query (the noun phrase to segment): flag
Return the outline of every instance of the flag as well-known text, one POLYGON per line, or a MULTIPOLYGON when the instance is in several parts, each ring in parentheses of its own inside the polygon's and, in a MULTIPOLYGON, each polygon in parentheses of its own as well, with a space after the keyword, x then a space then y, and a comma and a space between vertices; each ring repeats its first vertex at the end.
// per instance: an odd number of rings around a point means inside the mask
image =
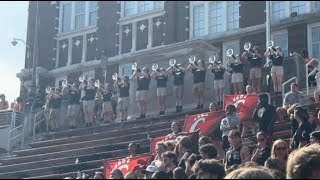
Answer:
POLYGON ((104 161, 104 166, 106 179, 111 179, 111 172, 115 169, 120 169, 122 172, 124 176, 129 172, 132 171, 135 166, 139 164, 143 165, 147 165, 149 160, 151 156, 149 155, 143 155, 141 156, 135 156, 137 157, 119 159, 107 160, 104 161))
POLYGON ((225 107, 230 104, 234 105, 236 107, 242 121, 246 121, 250 120, 255 109, 258 103, 258 95, 225 95, 224 98, 224 103, 225 107))
POLYGON ((220 123, 220 122, 225 116, 225 112, 223 111, 213 111, 215 112, 211 112, 199 114, 188 116, 186 117, 184 125, 184 131, 187 132, 194 132, 200 129, 201 134, 205 136, 207 136, 212 133, 215 129, 215 128, 219 127, 220 123))

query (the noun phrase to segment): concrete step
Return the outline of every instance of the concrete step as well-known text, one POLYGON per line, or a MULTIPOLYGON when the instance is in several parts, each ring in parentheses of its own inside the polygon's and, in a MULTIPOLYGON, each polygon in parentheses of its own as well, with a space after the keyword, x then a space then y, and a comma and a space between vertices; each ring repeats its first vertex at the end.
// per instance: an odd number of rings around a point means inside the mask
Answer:
POLYGON ((158 122, 172 121, 172 119, 174 119, 184 117, 187 115, 197 114, 206 112, 209 110, 205 109, 200 109, 202 110, 188 110, 185 112, 168 114, 164 116, 152 116, 144 119, 134 120, 119 123, 119 122, 112 124, 108 125, 104 125, 96 127, 82 128, 71 130, 46 134, 43 135, 48 139, 66 138, 67 137, 82 136, 86 134, 92 134, 98 132, 104 132, 107 130, 114 130, 112 129, 123 127, 123 130, 138 126, 149 124, 152 124, 158 122))
MULTIPOLYGON (((39 168, 26 170, 6 172, 7 173, 0 173, 0 179, 9 178, 14 178, 18 179, 31 177, 36 176, 42 176, 46 175, 55 174, 67 173, 82 170, 80 171, 85 170, 97 168, 103 166, 104 159, 117 159, 123 157, 125 157, 129 154, 124 152, 126 150, 119 150, 117 151, 101 153, 77 157, 64 158, 57 160, 51 160, 46 163, 49 164, 53 164, 53 166, 49 167, 47 166, 39 168), (77 164, 74 164, 76 158, 78 158, 81 163, 77 164), (56 161, 60 161, 58 160, 63 161, 63 164, 59 164, 59 162, 53 162, 56 161)), ((148 153, 150 149, 150 146, 143 146, 145 147, 141 147, 141 153, 148 153)))
MULTIPOLYGON (((31 147, 35 148, 52 146, 65 144, 78 142, 81 141, 88 141, 100 139, 105 138, 116 137, 123 136, 124 135, 123 131, 128 136, 132 134, 136 134, 138 132, 149 132, 161 129, 171 128, 171 121, 167 121, 169 122, 158 122, 154 124, 135 127, 133 127, 129 129, 123 130, 117 129, 110 131, 105 131, 100 133, 90 134, 85 135, 81 136, 70 137, 57 139, 43 141, 30 144, 31 147)), ((16 151, 18 152, 14 152, 19 155, 26 151, 16 151)), ((182 123, 185 120, 180 118, 178 121, 182 123)))
MULTIPOLYGON (((133 141, 142 140, 147 138, 147 133, 142 133, 138 134, 129 136, 117 137, 110 138, 108 139, 104 139, 92 141, 80 142, 69 144, 60 145, 56 146, 48 147, 48 149, 56 149, 56 151, 63 151, 88 147, 91 147, 99 145, 117 143, 129 141, 133 141)), ((18 157, 6 159, 1 159, 0 162, 3 165, 8 165, 13 164, 30 162, 34 161, 38 161, 55 158, 54 155, 56 154, 50 155, 45 154, 42 154, 38 155, 28 156, 22 157, 18 157)), ((154 137, 163 136, 171 132, 171 129, 166 129, 164 130, 160 130, 149 133, 154 137)))
MULTIPOLYGON (((55 174, 48 175, 42 176, 40 176, 28 178, 22 178, 25 179, 62 179, 66 177, 73 177, 71 178, 76 179, 77 175, 77 172, 69 172, 71 173, 55 174)), ((94 176, 95 172, 99 171, 100 172, 104 172, 104 168, 94 168, 96 169, 91 169, 82 171, 82 173, 84 173, 88 174, 92 177, 94 176)))
MULTIPOLYGON (((24 170, 30 169, 34 169, 40 166, 43 167, 48 166, 57 165, 58 161, 61 165, 64 161, 58 160, 59 159, 65 159, 71 157, 76 157, 89 155, 102 153, 107 152, 113 152, 118 150, 122 150, 126 153, 128 148, 128 144, 131 142, 124 142, 119 144, 109 145, 99 146, 86 148, 71 150, 45 154, 49 157, 54 155, 54 158, 46 160, 22 163, 17 164, 7 165, 0 166, 0 172, 6 172, 24 170)), ((150 145, 150 140, 146 139, 144 140, 137 141, 135 142, 139 143, 141 147, 150 145)))

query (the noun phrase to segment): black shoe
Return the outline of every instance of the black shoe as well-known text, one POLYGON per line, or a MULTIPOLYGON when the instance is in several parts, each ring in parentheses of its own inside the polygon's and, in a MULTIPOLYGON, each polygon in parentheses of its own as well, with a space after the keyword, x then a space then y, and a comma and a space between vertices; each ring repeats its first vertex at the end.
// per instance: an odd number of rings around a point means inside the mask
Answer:
POLYGON ((142 115, 143 120, 145 117, 146 119, 146 115, 142 115))
POLYGON ((180 106, 176 106, 176 113, 180 112, 179 111, 180 106))
POLYGON ((161 117, 162 116, 166 115, 165 114, 165 111, 162 111, 161 117))
POLYGON ((182 112, 182 106, 179 106, 179 112, 182 112))
POLYGON ((88 126, 89 128, 89 123, 85 123, 87 128, 88 126))
POLYGON ((159 113, 160 117, 162 115, 162 111, 160 111, 159 113))
POLYGON ((201 104, 199 109, 203 109, 203 104, 201 104))
POLYGON ((198 104, 196 108, 193 109, 195 110, 200 109, 201 106, 198 104))

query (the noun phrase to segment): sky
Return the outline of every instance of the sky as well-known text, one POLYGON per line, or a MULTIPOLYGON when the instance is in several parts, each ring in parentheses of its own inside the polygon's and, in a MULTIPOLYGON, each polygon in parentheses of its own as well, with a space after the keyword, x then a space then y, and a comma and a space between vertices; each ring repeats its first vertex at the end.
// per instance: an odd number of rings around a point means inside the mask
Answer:
POLYGON ((15 76, 20 70, 24 68, 25 56, 25 45, 19 41, 15 47, 11 43, 14 38, 18 38, 22 39, 26 41, 27 28, 28 8, 28 1, 0 1, 0 22, 1 26, 0 31, 0 84, 0 93, 6 94, 6 98, 10 103, 19 96, 20 86, 20 80, 15 76))

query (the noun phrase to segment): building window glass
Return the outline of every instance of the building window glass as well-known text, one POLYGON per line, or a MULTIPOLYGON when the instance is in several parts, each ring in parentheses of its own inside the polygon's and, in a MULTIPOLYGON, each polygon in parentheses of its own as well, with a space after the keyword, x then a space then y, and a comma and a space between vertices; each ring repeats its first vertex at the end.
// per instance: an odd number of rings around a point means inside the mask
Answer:
POLYGON ((98 1, 90 1, 89 4, 89 26, 96 26, 97 24, 97 13, 98 1))
POLYGON ((151 1, 138 1, 138 12, 140 13, 144 13, 152 10, 153 8, 153 2, 151 1))
POLYGON ((126 16, 130 16, 134 14, 135 14, 135 1, 125 1, 124 4, 125 8, 124 9, 124 15, 126 16))
POLYGON ((68 4, 63 4, 62 9, 63 12, 62 15, 63 13, 62 18, 62 32, 67 32, 71 30, 71 7, 72 9, 71 3, 66 3, 68 4))
POLYGON ((227 30, 234 30, 239 28, 239 1, 227 1, 227 30))
POLYGON ((305 1, 291 1, 290 3, 291 13, 296 12, 297 12, 298 16, 300 14, 303 14, 307 12, 307 2, 305 1))
POLYGON ((312 56, 314 58, 320 58, 320 26, 316 26, 318 27, 312 27, 311 30, 311 38, 312 56))
POLYGON ((154 8, 155 10, 159 9, 163 9, 164 7, 164 1, 154 1, 154 8))
POLYGON ((281 48, 283 52, 285 57, 288 56, 288 34, 286 31, 285 33, 281 33, 273 35, 273 38, 274 46, 278 46, 281 47, 281 48))
POLYGON ((320 11, 320 1, 312 1, 311 7, 313 12, 315 12, 320 11))
POLYGON ((126 17, 138 14, 143 14, 147 12, 155 10, 162 9, 164 8, 164 1, 125 1, 124 4, 124 16, 126 17))
POLYGON ((223 13, 222 9, 223 3, 222 1, 214 1, 209 4, 209 33, 223 32, 223 13))
POLYGON ((193 36, 196 37, 202 36, 205 35, 205 25, 204 14, 205 16, 204 9, 204 4, 199 5, 195 6, 194 5, 193 12, 193 36))
POLYGON ((287 9, 287 5, 286 3, 288 2, 284 1, 271 1, 272 3, 272 19, 274 20, 278 20, 283 19, 287 17, 287 12, 286 14, 287 9))
POLYGON ((84 1, 76 1, 75 4, 75 29, 79 29, 84 27, 85 25, 85 12, 86 2, 84 1))

